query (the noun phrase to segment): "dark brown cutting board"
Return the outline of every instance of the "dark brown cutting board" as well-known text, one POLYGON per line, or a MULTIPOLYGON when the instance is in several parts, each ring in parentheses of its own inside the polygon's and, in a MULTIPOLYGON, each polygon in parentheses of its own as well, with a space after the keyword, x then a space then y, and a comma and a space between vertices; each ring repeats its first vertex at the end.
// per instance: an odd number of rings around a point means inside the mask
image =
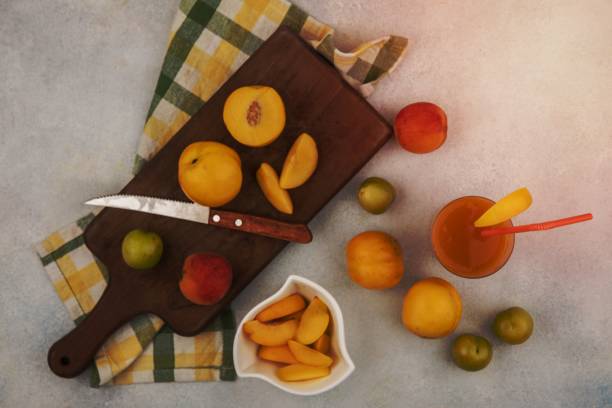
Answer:
MULTIPOLYGON (((240 154, 243 168, 243 187, 237 198, 223 208, 227 210, 272 218, 293 223, 308 223, 360 169, 390 137, 391 129, 385 121, 341 76, 336 69, 289 29, 280 28, 255 53, 186 124, 121 192, 187 201, 177 181, 178 158, 185 147, 195 141, 214 140, 227 144, 240 154), (222 111, 225 100, 233 90, 245 85, 267 85, 276 89, 284 100, 287 119, 285 129, 279 138, 268 147, 254 148, 241 145, 230 136, 222 121, 222 111), (294 215, 281 214, 269 204, 260 190, 254 176, 260 164, 266 161, 279 172, 290 146, 301 132, 308 132, 316 140, 319 151, 319 166, 309 181, 299 188, 290 191, 294 206, 294 215)), ((144 312, 150 312, 160 316, 178 335, 195 335, 240 293, 246 286, 288 243, 283 241, 187 221, 123 210, 106 208, 91 222, 84 235, 86 245, 108 267, 109 285, 97 305, 81 324, 51 347, 48 357, 49 366, 58 375, 68 377, 76 376, 87 367, 97 350, 112 332, 133 317, 144 312), (213 306, 201 306, 190 303, 179 291, 178 284, 184 259, 194 252, 215 252, 227 258, 233 267, 234 279, 230 290, 221 302, 213 306), (136 227, 158 232, 164 241, 164 254, 161 262, 152 270, 140 271, 130 269, 121 258, 121 242, 125 234, 136 227)))

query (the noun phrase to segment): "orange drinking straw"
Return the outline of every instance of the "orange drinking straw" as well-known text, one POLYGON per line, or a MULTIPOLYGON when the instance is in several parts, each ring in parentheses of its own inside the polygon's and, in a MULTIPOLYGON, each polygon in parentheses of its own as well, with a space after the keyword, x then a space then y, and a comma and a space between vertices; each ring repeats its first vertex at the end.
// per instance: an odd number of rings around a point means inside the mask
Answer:
POLYGON ((547 230, 571 224, 587 221, 593 219, 593 217, 591 213, 584 214, 575 216, 556 220, 533 224, 509 227, 494 227, 481 229, 481 236, 486 237, 505 234, 547 230))

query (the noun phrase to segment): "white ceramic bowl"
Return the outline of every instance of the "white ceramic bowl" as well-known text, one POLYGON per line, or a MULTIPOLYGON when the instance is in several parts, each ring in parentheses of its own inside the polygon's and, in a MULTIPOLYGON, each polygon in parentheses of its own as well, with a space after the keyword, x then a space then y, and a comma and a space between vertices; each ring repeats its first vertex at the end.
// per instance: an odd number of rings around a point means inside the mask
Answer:
POLYGON ((314 282, 302 277, 291 275, 280 289, 274 294, 260 303, 247 313, 239 325, 233 344, 233 357, 238 377, 252 377, 261 379, 287 392, 298 395, 315 395, 330 390, 342 382, 354 371, 355 367, 347 351, 345 339, 343 316, 337 303, 328 291, 314 282), (299 293, 309 301, 317 295, 327 306, 330 312, 332 328, 330 356, 334 359, 329 376, 319 379, 297 382, 285 382, 278 379, 275 372, 280 365, 257 358, 257 352, 258 346, 247 338, 243 331, 243 324, 248 321, 253 320, 258 313, 269 305, 294 293, 299 293))

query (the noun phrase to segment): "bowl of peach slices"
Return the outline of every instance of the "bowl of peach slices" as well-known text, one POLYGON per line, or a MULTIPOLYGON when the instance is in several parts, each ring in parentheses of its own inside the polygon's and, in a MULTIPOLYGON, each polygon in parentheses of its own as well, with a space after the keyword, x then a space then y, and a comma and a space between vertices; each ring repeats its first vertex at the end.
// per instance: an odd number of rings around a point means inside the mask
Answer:
POLYGON ((238 376, 259 378, 289 393, 300 395, 315 395, 334 388, 344 380, 353 372, 355 367, 347 351, 345 340, 343 317, 338 304, 328 291, 314 282, 302 277, 291 275, 277 292, 254 307, 242 320, 237 331, 233 347, 233 356, 238 376))

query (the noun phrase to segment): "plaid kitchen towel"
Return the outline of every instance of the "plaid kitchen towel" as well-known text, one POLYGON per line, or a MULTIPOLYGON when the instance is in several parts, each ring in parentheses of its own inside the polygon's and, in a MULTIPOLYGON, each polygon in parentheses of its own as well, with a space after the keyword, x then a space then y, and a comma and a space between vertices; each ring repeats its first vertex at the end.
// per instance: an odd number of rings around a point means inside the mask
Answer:
MULTIPOLYGON (((135 161, 134 173, 153 156, 280 25, 286 25, 298 33, 334 65, 353 86, 366 96, 371 93, 377 81, 395 68, 406 50, 407 40, 401 37, 389 36, 367 43, 348 53, 337 50, 333 43, 333 30, 285 0, 182 0, 172 26, 168 46, 135 161)), ((234 380, 236 376, 232 359, 232 345, 235 329, 233 313, 229 310, 221 314, 204 332, 192 337, 179 336, 166 327, 161 319, 153 315, 142 315, 129 322, 108 339, 96 356, 91 378, 92 385, 182 381, 234 380)), ((96 304, 107 284, 107 274, 104 267, 84 245, 82 233, 96 213, 91 213, 76 222, 52 234, 35 247, 58 295, 68 309, 71 318, 78 324, 96 304)))
POLYGON ((343 75, 345 79, 366 96, 371 93, 376 82, 383 76, 392 71, 402 58, 408 42, 404 37, 389 36, 363 44, 352 52, 344 53, 335 48, 333 42, 333 29, 319 22, 286 0, 222 0, 183 0, 171 29, 169 44, 136 157, 134 172, 138 171, 144 162, 154 156, 163 146, 185 123, 280 25, 286 25, 298 33, 334 65, 343 75))

